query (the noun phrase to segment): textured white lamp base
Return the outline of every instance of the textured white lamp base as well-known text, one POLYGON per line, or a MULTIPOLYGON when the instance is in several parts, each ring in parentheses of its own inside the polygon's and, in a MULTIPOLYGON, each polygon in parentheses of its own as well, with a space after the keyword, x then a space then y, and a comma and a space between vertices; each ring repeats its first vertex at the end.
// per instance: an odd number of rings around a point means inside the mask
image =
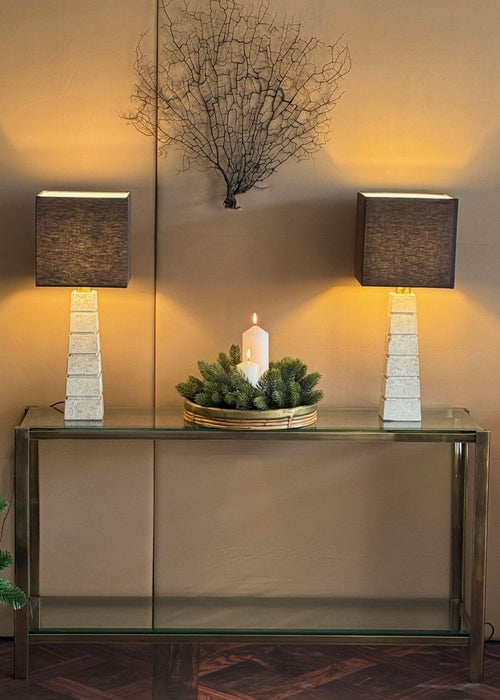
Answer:
POLYGON ((98 313, 97 290, 74 290, 71 294, 71 307, 65 409, 64 416, 66 420, 102 420, 104 413, 101 360, 100 347, 98 313))
POLYGON ((421 410, 416 308, 416 298, 414 293, 410 292, 397 293, 391 292, 390 297, 390 326, 387 338, 387 344, 382 392, 379 413, 384 421, 396 421, 417 422, 421 421, 421 410))

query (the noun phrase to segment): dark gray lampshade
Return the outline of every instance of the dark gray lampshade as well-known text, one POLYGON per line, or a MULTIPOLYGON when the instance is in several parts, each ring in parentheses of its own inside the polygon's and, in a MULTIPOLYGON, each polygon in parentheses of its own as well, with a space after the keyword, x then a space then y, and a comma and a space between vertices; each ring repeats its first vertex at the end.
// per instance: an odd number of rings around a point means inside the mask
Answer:
POLYGON ((43 191, 36 196, 36 286, 108 287, 127 287, 130 276, 130 194, 126 192, 71 192, 43 191))
POLYGON ((362 285, 397 287, 454 287, 456 236, 458 200, 448 195, 422 195, 387 193, 358 193, 355 268, 355 276, 362 285))

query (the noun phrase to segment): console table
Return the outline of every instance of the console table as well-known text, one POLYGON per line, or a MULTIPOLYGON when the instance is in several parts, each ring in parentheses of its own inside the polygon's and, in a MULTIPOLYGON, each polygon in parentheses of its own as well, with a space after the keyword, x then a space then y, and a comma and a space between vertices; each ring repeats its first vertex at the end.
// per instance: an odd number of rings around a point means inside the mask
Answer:
POLYGON ((16 543, 15 548, 16 582, 29 596, 29 604, 15 614, 15 677, 28 677, 29 639, 49 641, 79 639, 96 640, 124 639, 118 634, 44 629, 40 623, 39 608, 44 602, 39 596, 39 508, 38 441, 43 440, 193 440, 328 441, 430 443, 449 443, 451 447, 451 570, 446 629, 431 632, 372 630, 357 631, 333 629, 309 630, 239 630, 233 634, 208 629, 192 631, 188 634, 170 629, 152 629, 140 634, 127 632, 127 639, 145 638, 151 641, 188 641, 207 639, 302 642, 308 640, 317 643, 433 643, 469 645, 469 674, 471 682, 481 682, 483 671, 487 511, 490 434, 477 423, 465 409, 424 409, 421 424, 384 423, 373 409, 319 409, 317 425, 308 428, 272 431, 233 431, 185 428, 180 410, 107 410, 103 422, 65 422, 62 414, 53 408, 28 408, 22 421, 15 431, 15 511, 16 543), (465 587, 464 542, 466 521, 471 533, 472 559, 467 581, 471 598, 468 615, 465 614, 465 587), (472 489, 471 512, 466 519, 466 475, 472 489), (474 445, 474 459, 469 460, 469 443, 474 445))

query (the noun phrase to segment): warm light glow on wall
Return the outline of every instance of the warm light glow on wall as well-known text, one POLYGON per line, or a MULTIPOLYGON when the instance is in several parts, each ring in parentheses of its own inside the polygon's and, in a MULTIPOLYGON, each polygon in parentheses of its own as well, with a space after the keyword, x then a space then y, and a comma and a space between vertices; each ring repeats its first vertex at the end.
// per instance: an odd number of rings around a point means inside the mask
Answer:
POLYGON ((336 143, 334 139, 326 148, 328 153, 337 166, 347 174, 352 183, 383 175, 383 170, 390 169, 390 173, 398 172, 402 182, 428 182, 430 173, 435 183, 434 176, 450 185, 450 174, 458 174, 470 161, 482 145, 482 137, 475 143, 468 129, 459 134, 457 129, 450 128, 446 117, 446 124, 436 115, 436 124, 425 123, 413 128, 406 122, 403 113, 397 122, 393 116, 389 123, 381 123, 384 119, 377 119, 378 125, 368 121, 359 127, 363 130, 348 129, 341 143, 336 143), (447 136, 443 138, 443 130, 447 136))
MULTIPOLYGON (((360 14, 349 41, 353 57, 353 70, 345 81, 345 94, 335 111, 333 135, 325 150, 344 180, 354 185, 390 182, 391 187, 451 188, 464 181, 470 181, 471 167, 480 171, 491 154, 489 145, 497 136, 499 126, 498 93, 488 61, 479 49, 464 50, 464 43, 458 39, 458 24, 433 21, 430 11, 415 12, 409 22, 407 9, 401 2, 390 14, 379 8, 364 18, 360 14), (383 25, 384 49, 378 39, 383 25)), ((460 26, 467 26, 465 16, 474 10, 463 5, 460 26)), ((473 35, 479 46, 479 36, 473 35)), ((469 18, 472 27, 475 19, 469 18)))
POLYGON ((397 192, 399 193, 389 192, 362 192, 364 197, 372 198, 370 197, 377 198, 382 197, 398 199, 400 198, 405 199, 452 199, 451 195, 443 194, 413 193, 397 192))
POLYGON ((448 189, 460 183, 474 160, 482 157, 482 150, 488 142, 487 133, 493 130, 491 124, 482 129, 469 126, 460 131, 458 127, 450 127, 447 116, 436 117, 437 123, 422 125, 422 129, 410 130, 403 117, 395 127, 375 127, 367 122, 361 132, 347 127, 341 143, 333 140, 325 147, 336 168, 342 171, 343 179, 355 186, 361 182, 390 182, 393 187, 400 185, 407 188, 409 184, 415 187, 440 187, 448 189))
POLYGON ((44 190, 36 195, 40 197, 87 198, 94 198, 98 199, 103 198, 107 199, 120 198, 126 198, 130 193, 124 192, 104 192, 82 191, 58 191, 44 190))
POLYGON ((16 31, 4 31, 2 38, 2 109, 0 115, 0 144, 3 168, 15 173, 19 170, 43 182, 71 182, 85 178, 94 181, 98 173, 101 182, 110 181, 116 187, 117 172, 126 181, 151 172, 153 146, 148 150, 147 141, 120 117, 130 109, 130 95, 134 80, 133 62, 137 37, 144 33, 154 20, 138 2, 137 15, 130 9, 117 19, 118 2, 100 3, 90 19, 88 3, 77 2, 62 11, 57 3, 45 3, 42 19, 32 2, 22 11, 13 3, 2 4, 2 22, 5 27, 16 27, 16 31), (23 46, 19 46, 19 36, 25 37, 23 46))

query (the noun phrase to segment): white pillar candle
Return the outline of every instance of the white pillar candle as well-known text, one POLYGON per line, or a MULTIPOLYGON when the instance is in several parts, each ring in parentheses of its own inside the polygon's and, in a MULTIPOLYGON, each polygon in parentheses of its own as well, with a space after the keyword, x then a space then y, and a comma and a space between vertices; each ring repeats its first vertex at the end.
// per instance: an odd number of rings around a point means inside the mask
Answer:
POLYGON ((257 326, 257 316, 254 312, 253 317, 253 325, 242 334, 242 351, 243 357, 247 357, 248 350, 250 350, 252 359, 259 367, 259 378, 269 367, 269 336, 268 332, 257 326))
POLYGON ((238 364, 237 368, 246 378, 253 386, 256 386, 258 381, 259 375, 259 365, 250 359, 252 351, 248 350, 247 355, 247 360, 238 364))

